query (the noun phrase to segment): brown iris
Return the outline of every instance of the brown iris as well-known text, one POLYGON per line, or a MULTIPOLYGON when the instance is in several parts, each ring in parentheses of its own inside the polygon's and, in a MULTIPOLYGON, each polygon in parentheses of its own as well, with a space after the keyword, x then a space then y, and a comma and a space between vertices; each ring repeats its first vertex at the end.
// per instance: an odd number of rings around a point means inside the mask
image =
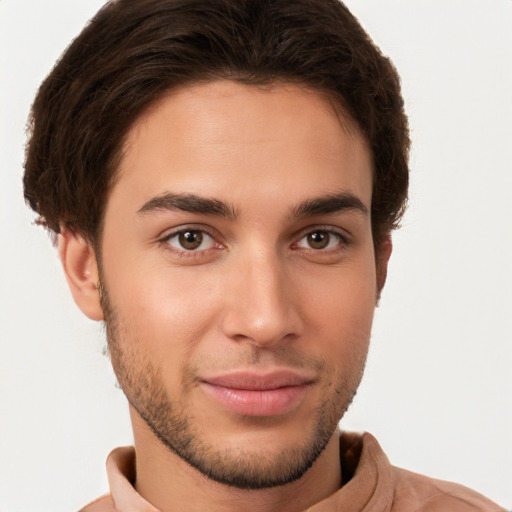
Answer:
POLYGON ((328 246, 330 239, 330 234, 324 231, 317 231, 307 235, 307 240, 310 247, 314 249, 323 249, 328 246))
POLYGON ((203 240, 203 234, 199 231, 194 231, 190 230, 188 231, 184 231, 179 234, 179 243, 184 249, 191 250, 197 249, 201 244, 203 240))

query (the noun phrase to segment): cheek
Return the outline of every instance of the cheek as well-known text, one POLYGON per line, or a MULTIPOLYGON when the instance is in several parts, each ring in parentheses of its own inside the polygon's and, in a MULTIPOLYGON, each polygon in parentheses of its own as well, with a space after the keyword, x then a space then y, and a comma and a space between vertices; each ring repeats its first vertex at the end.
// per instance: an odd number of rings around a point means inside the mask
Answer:
POLYGON ((316 292, 309 294, 309 298, 303 305, 303 314, 308 319, 307 324, 323 335, 315 335, 316 339, 320 338, 320 343, 325 343, 335 360, 360 358, 362 354, 366 355, 370 337, 376 300, 375 270, 372 263, 359 269, 340 268, 316 286, 316 292))
POLYGON ((127 394, 141 387, 148 388, 150 382, 161 382, 167 394, 176 398, 176 391, 183 388, 186 378, 184 372, 189 362, 195 358, 211 322, 213 315, 211 310, 213 302, 204 295, 197 297, 197 289, 200 285, 189 279, 179 279, 179 275, 171 276, 169 272, 158 272, 154 270, 145 274, 140 271, 128 281, 122 279, 123 273, 115 271, 109 274, 109 297, 115 310, 117 326, 116 344, 118 357, 112 357, 112 362, 120 383, 127 394), (150 378, 146 386, 144 378, 150 378), (130 379, 131 374, 138 376, 130 379))
POLYGON ((169 364, 169 351, 172 347, 173 355, 171 362, 174 366, 192 350, 195 343, 211 323, 215 306, 215 284, 207 272, 199 273, 192 268, 180 269, 164 263, 156 263, 140 254, 136 258, 125 257, 105 262, 105 273, 108 277, 106 284, 111 301, 124 325, 124 344, 136 343, 144 345, 151 353, 156 365, 169 364))

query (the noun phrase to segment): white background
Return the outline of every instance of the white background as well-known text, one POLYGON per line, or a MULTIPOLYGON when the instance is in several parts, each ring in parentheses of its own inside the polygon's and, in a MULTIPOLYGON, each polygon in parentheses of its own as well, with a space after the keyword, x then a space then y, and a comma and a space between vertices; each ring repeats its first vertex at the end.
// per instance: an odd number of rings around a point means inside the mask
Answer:
MULTIPOLYGON (((386 288, 377 314, 367 372, 355 404, 342 423, 343 428, 374 432, 395 465, 468 485, 510 508, 512 501, 512 0, 352 0, 347 3, 386 54, 390 55, 401 73, 413 137, 411 203, 403 228, 394 237, 395 247, 386 288)), ((5 512, 74 511, 107 489, 103 460, 113 446, 132 442, 125 398, 117 388, 106 358, 102 354, 104 335, 102 327, 85 319, 73 304, 52 245, 44 231, 31 225, 34 216, 23 204, 21 184, 25 122, 35 90, 65 47, 103 2, 99 0, 0 0, 0 114, 1 118, 0 191, 0 511, 5 512)))

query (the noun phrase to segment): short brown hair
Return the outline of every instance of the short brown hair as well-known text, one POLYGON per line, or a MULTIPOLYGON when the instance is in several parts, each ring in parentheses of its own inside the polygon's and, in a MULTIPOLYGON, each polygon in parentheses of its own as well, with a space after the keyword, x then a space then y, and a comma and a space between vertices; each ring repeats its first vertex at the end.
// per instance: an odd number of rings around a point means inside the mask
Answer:
POLYGON ((113 0, 105 5, 68 48, 39 89, 30 116, 30 138, 27 146, 24 181, 25 199, 39 215, 39 222, 58 233, 63 224, 94 242, 98 240, 105 205, 127 131, 141 113, 170 89, 198 81, 225 78, 249 84, 296 83, 329 93, 352 118, 369 141, 374 163, 372 206, 372 229, 376 247, 389 230, 396 228, 403 214, 407 198, 409 137, 398 75, 390 60, 383 55, 347 8, 337 0, 113 0))

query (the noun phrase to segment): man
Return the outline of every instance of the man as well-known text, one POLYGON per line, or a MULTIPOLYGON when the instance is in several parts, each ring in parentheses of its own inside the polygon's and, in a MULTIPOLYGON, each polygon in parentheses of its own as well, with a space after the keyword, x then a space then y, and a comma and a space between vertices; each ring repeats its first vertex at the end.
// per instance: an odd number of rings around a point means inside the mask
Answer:
POLYGON ((48 228, 59 234, 59 252, 74 299, 88 317, 106 322, 110 354, 118 380, 130 403, 137 457, 130 448, 114 451, 108 462, 111 493, 85 510, 415 510, 500 510, 497 506, 465 488, 423 478, 391 467, 373 437, 338 434, 335 427, 355 394, 365 362, 375 304, 384 285, 391 248, 390 232, 398 225, 406 200, 408 135, 396 73, 343 6, 336 2, 175 2, 171 1, 117 2, 108 5, 72 45, 42 87, 34 104, 32 136, 26 156, 25 195, 48 228))

